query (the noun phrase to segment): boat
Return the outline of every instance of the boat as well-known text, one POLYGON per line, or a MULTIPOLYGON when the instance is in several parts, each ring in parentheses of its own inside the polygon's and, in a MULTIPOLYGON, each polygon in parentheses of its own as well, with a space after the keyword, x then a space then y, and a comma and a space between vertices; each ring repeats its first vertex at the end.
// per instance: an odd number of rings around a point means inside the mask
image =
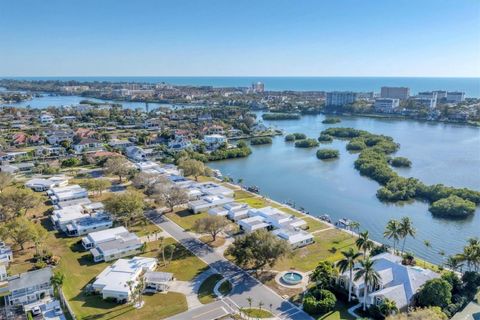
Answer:
POLYGON ((259 192, 259 188, 256 186, 249 186, 247 189, 247 191, 252 192, 258 194, 259 192))
POLYGON ((343 219, 339 219, 337 223, 335 224, 339 227, 347 229, 350 225, 352 221, 346 218, 341 218, 343 219))
POLYGON ((332 221, 330 216, 326 214, 319 217, 319 219, 323 221, 325 221, 331 223, 332 221))

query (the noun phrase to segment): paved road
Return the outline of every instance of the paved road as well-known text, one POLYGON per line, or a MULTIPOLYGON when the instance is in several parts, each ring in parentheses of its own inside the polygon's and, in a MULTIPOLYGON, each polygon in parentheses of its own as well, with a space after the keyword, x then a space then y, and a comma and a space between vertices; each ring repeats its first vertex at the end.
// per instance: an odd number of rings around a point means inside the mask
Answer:
MULTIPOLYGON (((228 305, 232 305, 233 308, 244 307, 248 307, 247 297, 252 297, 254 307, 258 302, 262 301, 265 309, 270 310, 278 317, 282 319, 301 320, 312 319, 309 315, 304 312, 288 301, 283 299, 276 293, 272 290, 259 282, 244 271, 218 254, 208 246, 201 242, 177 225, 163 216, 155 212, 151 212, 146 214, 148 218, 159 226, 206 263, 220 274, 229 279, 233 286, 232 292, 222 301, 200 307, 186 312, 198 315, 205 313, 205 318, 194 318, 205 320, 218 318, 218 315, 212 315, 216 312, 219 313, 219 310, 228 309, 228 305)), ((183 313, 171 319, 189 319, 188 315, 183 313)))

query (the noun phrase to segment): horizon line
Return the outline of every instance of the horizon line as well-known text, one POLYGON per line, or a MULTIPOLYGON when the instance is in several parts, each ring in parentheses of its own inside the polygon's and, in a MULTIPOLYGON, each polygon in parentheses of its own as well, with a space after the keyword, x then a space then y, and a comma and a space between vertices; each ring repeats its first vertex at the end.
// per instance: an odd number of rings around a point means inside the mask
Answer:
POLYGON ((0 78, 65 78, 74 77, 79 78, 102 77, 118 78, 123 77, 139 78, 146 77, 154 77, 177 78, 252 78, 256 77, 271 78, 439 78, 480 79, 480 76, 392 76, 377 76, 373 75, 363 76, 357 76, 353 75, 349 76, 321 75, 316 76, 294 75, 281 75, 277 76, 267 75, 199 75, 0 75, 0 78))

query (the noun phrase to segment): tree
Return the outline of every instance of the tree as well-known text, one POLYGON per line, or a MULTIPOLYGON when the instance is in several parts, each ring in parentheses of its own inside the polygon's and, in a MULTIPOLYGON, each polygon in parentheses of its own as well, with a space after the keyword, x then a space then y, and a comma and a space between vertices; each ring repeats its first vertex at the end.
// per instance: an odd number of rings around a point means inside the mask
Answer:
POLYGON ((183 170, 183 174, 186 176, 193 176, 197 182, 199 176, 206 176, 210 175, 210 170, 206 167, 204 163, 200 161, 192 159, 186 159, 188 160, 183 160, 179 163, 178 167, 183 170))
POLYGON ((225 217, 221 216, 213 216, 209 215, 204 218, 197 220, 194 225, 193 229, 198 233, 208 233, 212 237, 212 241, 215 241, 218 234, 220 233, 228 226, 229 222, 225 217))
POLYGON ((170 263, 172 261, 174 253, 175 253, 176 247, 174 244, 170 244, 166 246, 165 246, 164 250, 164 254, 168 256, 168 263, 170 263))
POLYGON ((458 259, 466 263, 469 270, 473 270, 478 271, 480 267, 480 242, 478 238, 472 238, 468 239, 467 244, 464 248, 462 253, 458 255, 458 259))
POLYGON ((1 228, 0 234, 2 234, 2 238, 8 238, 12 240, 16 245, 20 246, 21 250, 24 250, 24 245, 28 242, 33 240, 34 228, 32 222, 24 217, 18 217, 8 221, 1 228))
POLYGON ((437 306, 443 308, 447 306, 451 303, 452 293, 452 287, 449 282, 445 280, 440 278, 436 278, 428 281, 423 285, 417 294, 416 301, 418 306, 425 307, 437 306))
POLYGON ((419 308, 407 313, 400 313, 393 315, 388 316, 385 320, 447 320, 448 318, 441 310, 440 308, 436 307, 430 308, 419 308))
POLYGON ((402 254, 404 253, 404 249, 407 236, 415 237, 416 231, 410 218, 408 217, 403 217, 400 221, 399 225, 400 229, 401 238, 403 238, 402 250, 402 254))
POLYGON ((399 221, 392 219, 393 220, 389 220, 387 224, 386 229, 384 232, 384 237, 388 238, 389 239, 393 239, 393 248, 395 253, 396 251, 396 245, 399 240, 401 236, 401 232, 400 225, 399 221))
POLYGON ((40 202, 40 196, 34 192, 30 189, 18 188, 13 189, 9 189, 1 193, 0 194, 0 206, 2 209, 3 217, 10 217, 19 216, 27 213, 28 210, 37 206, 40 202))
POLYGON ((58 271, 56 273, 55 271, 51 279, 51 285, 52 285, 54 289, 54 293, 58 295, 59 291, 63 285, 64 281, 64 274, 58 271))
POLYGON ((123 222, 126 227, 128 228, 129 222, 142 215, 143 215, 143 210, 145 206, 144 197, 140 192, 131 190, 125 192, 120 194, 114 194, 104 202, 105 204, 105 210, 109 212, 119 220, 123 222))
POLYGON ((331 285, 335 278, 337 277, 338 273, 333 263, 326 261, 320 261, 315 269, 310 275, 310 280, 315 282, 318 288, 323 289, 331 285))
MULTIPOLYGON (((425 240, 424 241, 424 246, 425 246, 427 250, 432 248, 432 246, 430 242, 431 241, 425 240)), ((426 261, 424 261, 424 266, 426 265, 426 261)))
POLYGON ((374 265, 376 260, 372 260, 367 257, 365 259, 360 261, 361 268, 355 273, 354 279, 355 281, 359 280, 363 278, 364 282, 364 290, 363 309, 365 312, 367 302, 366 302, 368 291, 368 287, 375 287, 379 284, 380 280, 380 276, 376 270, 375 271, 374 265))
POLYGON ((158 204, 165 206, 171 211, 177 206, 184 204, 189 201, 188 195, 185 190, 173 185, 170 183, 166 184, 156 184, 152 192, 153 192, 152 196, 158 204))
POLYGON ((85 182, 85 187, 90 190, 97 193, 99 195, 101 195, 104 190, 109 188, 111 186, 111 182, 107 179, 90 179, 85 182))
POLYGON ((104 165, 104 169, 107 174, 118 176, 119 178, 120 183, 122 182, 122 178, 129 174, 129 173, 132 169, 129 161, 122 157, 117 156, 117 157, 110 158, 106 161, 104 165))
POLYGON ((36 251, 36 255, 40 257, 41 258, 43 258, 42 252, 43 252, 41 249, 48 237, 48 231, 40 225, 38 224, 33 224, 32 227, 32 239, 34 243, 36 251))
POLYGON ((9 173, 5 172, 0 172, 0 194, 13 180, 13 175, 9 173))
POLYGON ((262 229, 236 238, 232 244, 227 248, 226 253, 227 255, 231 255, 236 263, 237 264, 243 267, 262 270, 266 266, 272 267, 278 259, 289 254, 291 251, 289 244, 285 241, 280 239, 266 230, 262 229))
POLYGON ((367 231, 363 232, 361 232, 355 243, 358 249, 363 251, 363 255, 366 256, 367 256, 367 252, 373 249, 374 245, 373 240, 372 242, 369 238, 369 232, 367 231))
POLYGON ((448 256, 446 261, 445 263, 446 267, 450 269, 455 272, 456 270, 461 269, 463 265, 461 262, 461 258, 460 258, 457 256, 448 256))
POLYGON ((150 195, 153 193, 154 187, 155 185, 160 184, 169 184, 170 182, 167 178, 163 176, 158 174, 141 172, 137 174, 136 174, 132 181, 133 186, 138 189, 143 189, 145 193, 145 194, 150 195))
POLYGON ((386 317, 399 311, 396 305, 395 301, 385 298, 379 307, 379 310, 384 317, 386 317))
POLYGON ((337 266, 342 274, 348 270, 349 272, 349 280, 348 297, 348 301, 351 301, 351 295, 353 280, 353 270, 355 263, 355 262, 361 255, 361 253, 357 252, 355 252, 353 248, 349 248, 348 250, 344 251, 341 252, 343 256, 343 259, 337 262, 337 266))
POLYGON ((429 210, 433 215, 447 217, 457 217, 461 218, 466 217, 474 213, 476 209, 475 203, 469 200, 460 197, 455 195, 451 195, 446 198, 444 198, 434 202, 430 205, 429 210))

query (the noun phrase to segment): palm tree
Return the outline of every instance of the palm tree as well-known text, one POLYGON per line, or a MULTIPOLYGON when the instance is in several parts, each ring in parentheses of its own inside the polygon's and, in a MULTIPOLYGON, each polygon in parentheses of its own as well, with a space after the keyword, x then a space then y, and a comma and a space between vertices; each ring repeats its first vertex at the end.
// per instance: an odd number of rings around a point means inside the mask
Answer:
POLYGON ((359 234, 359 238, 355 242, 358 249, 363 251, 363 255, 366 256, 367 252, 367 251, 371 250, 374 246, 374 244, 369 238, 369 233, 368 231, 364 231, 359 234))
POLYGON ((459 255, 460 260, 466 262, 467 266, 468 269, 478 271, 478 270, 480 266, 480 242, 478 238, 472 238, 468 239, 467 244, 464 248, 462 253, 460 254, 459 255))
POLYGON ((380 282, 380 276, 374 268, 375 260, 371 260, 370 258, 366 257, 364 260, 360 261, 361 268, 355 273, 354 280, 356 281, 362 278, 364 279, 364 290, 363 309, 365 312, 366 308, 366 302, 368 291, 368 286, 375 288, 380 282))
POLYGON ((258 306, 261 311, 262 309, 264 305, 265 304, 261 301, 259 301, 258 306))
POLYGON ((394 219, 390 219, 392 220, 389 220, 386 226, 386 228, 384 232, 384 237, 388 238, 389 239, 393 239, 393 243, 394 253, 396 252, 396 244, 399 240, 401 236, 402 232, 400 228, 400 222, 394 219))
POLYGON ((252 307, 252 305, 253 299, 251 297, 247 297, 246 299, 249 305, 249 309, 253 308, 252 307))
POLYGON ((406 239, 409 235, 410 236, 414 238, 416 233, 416 229, 413 227, 413 223, 409 217, 403 217, 400 221, 399 225, 400 223, 401 237, 403 238, 402 251, 402 255, 404 252, 404 250, 406 239))
POLYGON ((395 301, 394 301, 387 298, 386 297, 379 307, 379 309, 383 316, 387 317, 388 316, 399 311, 396 305, 395 301))
POLYGON ((353 270, 355 263, 355 262, 361 255, 361 253, 357 252, 355 252, 353 248, 349 248, 348 250, 344 251, 341 252, 344 257, 343 259, 337 262, 337 266, 342 274, 348 270, 349 272, 349 284, 348 301, 351 301, 351 295, 353 280, 353 270))
MULTIPOLYGON (((358 234, 358 232, 360 227, 360 223, 355 221, 351 221, 349 225, 349 229, 352 231, 356 230, 358 234)), ((353 234, 352 235, 353 237, 353 234)))
POLYGON ((57 294, 63 285, 64 279, 64 274, 60 272, 55 272, 52 277, 51 279, 51 283, 54 289, 54 293, 57 294))
POLYGON ((445 264, 448 268, 455 272, 456 270, 461 268, 463 264, 461 262, 458 256, 449 256, 446 261, 445 264))

